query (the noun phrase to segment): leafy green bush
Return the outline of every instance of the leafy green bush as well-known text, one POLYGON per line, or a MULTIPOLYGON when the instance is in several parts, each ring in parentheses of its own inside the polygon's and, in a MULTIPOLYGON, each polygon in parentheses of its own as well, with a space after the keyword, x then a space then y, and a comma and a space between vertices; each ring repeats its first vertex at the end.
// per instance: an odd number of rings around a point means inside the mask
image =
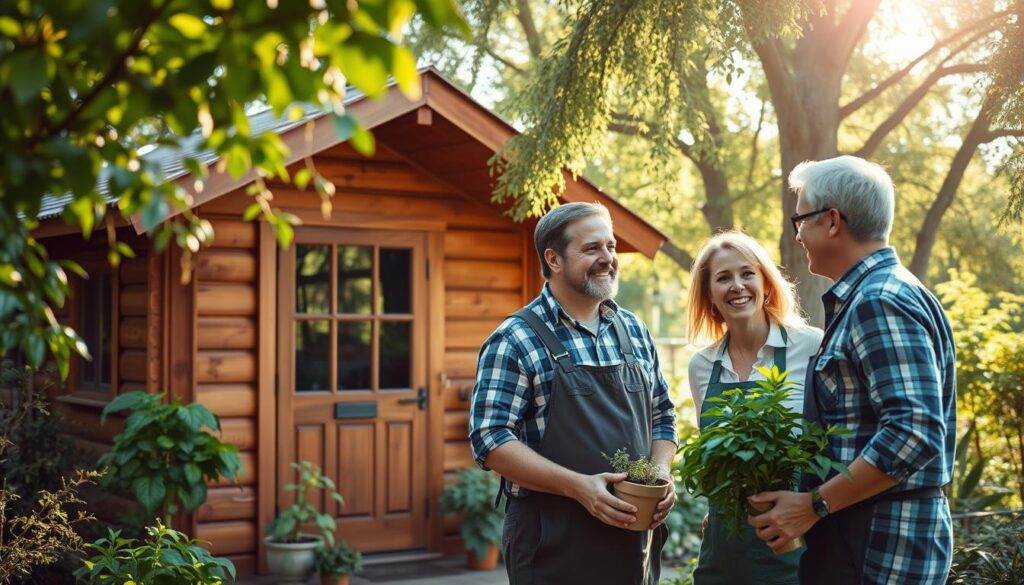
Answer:
POLYGON ((472 551, 478 559, 483 559, 487 554, 491 546, 500 542, 502 533, 504 514, 502 510, 494 506, 494 498, 499 488, 499 480, 491 473, 474 467, 464 469, 458 472, 459 482, 445 487, 439 499, 439 508, 442 513, 464 513, 460 526, 460 534, 467 550, 472 551))
POLYGON ((951 510, 955 512, 973 512, 986 510, 1000 505, 1013 491, 999 486, 994 487, 982 486, 980 483, 987 465, 986 459, 971 455, 971 446, 976 427, 973 421, 968 423, 968 428, 956 443, 954 475, 952 480, 945 489, 951 510))
POLYGON ((702 536, 702 526, 703 520, 708 511, 706 498, 693 496, 686 491, 681 477, 682 460, 677 460, 672 467, 672 472, 677 498, 676 503, 665 522, 668 533, 668 537, 663 550, 663 558, 671 560, 684 560, 694 557, 698 554, 702 536))
POLYGON ((295 500, 293 504, 279 513, 278 517, 269 523, 264 533, 274 541, 289 543, 307 541, 315 537, 302 533, 302 525, 312 520, 317 525, 327 546, 334 546, 334 532, 336 525, 333 515, 319 512, 313 504, 307 500, 307 489, 323 490, 333 499, 343 505, 344 501, 342 497, 336 490, 335 484, 331 478, 323 475, 319 467, 310 461, 290 464, 299 472, 299 482, 294 484, 286 484, 285 491, 295 491, 295 500))
POLYGON ((78 582, 88 585, 109 585, 115 583, 134 583, 140 585, 149 585, 186 583, 197 585, 218 585, 235 578, 235 567, 229 559, 214 557, 195 540, 189 539, 187 535, 166 527, 157 519, 157 525, 145 528, 150 537, 139 546, 134 546, 135 540, 121 537, 119 531, 110 530, 107 536, 85 546, 96 554, 83 562, 83 566, 74 572, 78 582))
POLYGON ((1024 516, 1018 514, 1011 516, 998 516, 987 518, 975 529, 970 532, 957 533, 962 540, 954 549, 954 558, 948 582, 949 585, 1019 585, 1024 582, 1024 516))
POLYGON ((45 369, 40 376, 37 370, 27 367, 15 367, 7 361, 0 366, 0 386, 8 389, 11 397, 10 404, 0 404, 0 436, 6 437, 10 444, 0 462, 0 477, 4 478, 6 491, 19 497, 8 501, 8 512, 21 515, 29 513, 39 493, 45 490, 52 492, 63 487, 62 479, 73 472, 75 447, 66 433, 67 425, 62 417, 52 412, 45 398, 47 390, 56 382, 55 372, 45 369))
POLYGON ((316 550, 316 567, 321 575, 336 578, 342 575, 353 575, 362 569, 362 553, 350 546, 346 540, 340 539, 335 546, 322 546, 316 550))
POLYGON ((158 509, 162 514, 165 523, 170 523, 170 517, 181 509, 192 512, 205 501, 207 494, 207 481, 236 477, 241 467, 237 446, 223 443, 203 427, 219 433, 219 419, 202 405, 195 403, 184 405, 178 402, 162 403, 163 395, 136 391, 120 395, 103 408, 102 421, 111 413, 127 410, 133 411, 125 421, 124 431, 115 436, 113 448, 99 458, 99 464, 108 466, 108 471, 101 481, 102 485, 133 494, 150 519, 158 509))
POLYGON ((724 511, 727 525, 731 531, 738 531, 748 513, 746 497, 765 491, 791 489, 798 474, 804 472, 811 473, 824 480, 832 470, 849 475, 846 466, 831 460, 823 454, 830 436, 842 432, 834 426, 824 430, 788 409, 784 404, 791 385, 786 379, 786 374, 773 369, 757 368, 767 379, 758 382, 759 389, 747 393, 739 389, 726 390, 721 398, 711 398, 707 401, 716 405, 703 414, 716 419, 680 448, 683 462, 680 472, 686 489, 695 496, 706 496, 710 504, 720 506, 724 511))

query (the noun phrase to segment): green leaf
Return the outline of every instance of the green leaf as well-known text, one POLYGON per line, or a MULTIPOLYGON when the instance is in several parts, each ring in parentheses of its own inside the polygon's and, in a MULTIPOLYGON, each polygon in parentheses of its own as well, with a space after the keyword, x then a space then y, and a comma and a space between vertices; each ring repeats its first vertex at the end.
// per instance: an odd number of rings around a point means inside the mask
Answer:
POLYGON ((24 104, 37 97, 48 82, 47 73, 47 63, 44 55, 37 50, 33 49, 15 53, 8 61, 6 65, 9 70, 10 88, 17 102, 24 104))
POLYGON ((416 6, 417 10, 427 24, 437 30, 445 28, 453 28, 467 40, 471 38, 472 32, 469 25, 462 16, 454 0, 416 0, 416 6))
POLYGON ((337 50, 340 68, 348 82, 372 98, 380 98, 385 92, 389 75, 393 68, 394 58, 394 46, 388 39, 356 30, 337 50))
POLYGON ((150 514, 159 508, 166 494, 166 489, 162 477, 140 477, 133 482, 132 487, 134 493, 137 500, 146 510, 150 514))
POLYGON ((197 40, 201 39, 206 35, 207 29, 207 25, 202 19, 190 14, 184 13, 179 13, 171 16, 168 20, 169 24, 177 30, 185 37, 192 40, 197 40))

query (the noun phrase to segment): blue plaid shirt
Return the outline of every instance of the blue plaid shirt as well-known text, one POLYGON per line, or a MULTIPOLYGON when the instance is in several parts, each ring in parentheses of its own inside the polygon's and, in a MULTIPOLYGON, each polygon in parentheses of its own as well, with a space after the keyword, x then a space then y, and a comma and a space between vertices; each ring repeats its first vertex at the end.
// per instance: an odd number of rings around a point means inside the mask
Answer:
MULTIPOLYGON (((554 375, 551 358, 540 340, 522 319, 510 318, 504 321, 483 344, 478 358, 477 377, 472 397, 469 435, 475 459, 482 468, 488 453, 506 442, 518 440, 534 450, 539 450, 544 433, 547 416, 547 404, 554 375)), ((663 439, 677 443, 674 409, 650 333, 640 319, 610 300, 601 304, 598 331, 595 335, 566 313, 545 284, 542 293, 527 306, 552 328, 557 338, 563 343, 577 365, 608 366, 624 363, 610 316, 617 312, 625 324, 638 361, 645 369, 652 384, 653 440, 663 439)), ((512 493, 519 493, 519 487, 513 484, 512 493)))
MULTIPOLYGON (((852 434, 831 440, 835 458, 848 465, 859 456, 900 483, 892 489, 897 491, 943 485, 951 481, 956 434, 955 353, 951 329, 938 300, 907 270, 902 267, 893 248, 884 248, 866 256, 837 281, 823 297, 827 324, 841 308, 849 304, 822 351, 816 369, 815 388, 824 424, 846 427, 852 434)), ((951 556, 952 535, 948 506, 945 499, 885 501, 876 504, 865 566, 867 583, 945 583, 951 556)))

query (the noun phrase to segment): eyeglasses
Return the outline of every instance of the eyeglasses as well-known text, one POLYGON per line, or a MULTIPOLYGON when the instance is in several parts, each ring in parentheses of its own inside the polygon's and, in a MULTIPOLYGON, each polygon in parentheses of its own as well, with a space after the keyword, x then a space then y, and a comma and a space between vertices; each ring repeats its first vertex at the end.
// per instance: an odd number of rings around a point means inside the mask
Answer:
MULTIPOLYGON (((824 208, 802 214, 795 214, 790 217, 794 230, 794 232, 798 232, 803 222, 812 217, 829 211, 836 208, 824 208)), ((839 210, 839 216, 843 221, 847 221, 846 216, 839 210)))

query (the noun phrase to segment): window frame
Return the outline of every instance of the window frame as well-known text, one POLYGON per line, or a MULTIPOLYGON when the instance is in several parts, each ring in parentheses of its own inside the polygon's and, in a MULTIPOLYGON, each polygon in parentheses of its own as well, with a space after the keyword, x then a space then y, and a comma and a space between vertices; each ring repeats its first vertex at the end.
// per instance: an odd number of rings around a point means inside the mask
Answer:
MULTIPOLYGON (((120 312, 119 302, 120 280, 119 268, 111 266, 103 259, 83 259, 78 262, 90 276, 89 281, 76 277, 71 282, 72 294, 69 299, 69 323, 84 340, 83 329, 82 308, 84 287, 101 274, 109 274, 109 290, 104 293, 110 295, 110 314, 107 320, 109 327, 110 356, 109 363, 102 367, 109 368, 110 379, 109 386, 85 385, 81 379, 84 358, 72 353, 68 378, 66 396, 95 403, 106 403, 114 399, 120 392, 119 368, 120 347, 119 340, 120 312)), ((88 349, 95 359, 96 352, 92 346, 88 349)))

